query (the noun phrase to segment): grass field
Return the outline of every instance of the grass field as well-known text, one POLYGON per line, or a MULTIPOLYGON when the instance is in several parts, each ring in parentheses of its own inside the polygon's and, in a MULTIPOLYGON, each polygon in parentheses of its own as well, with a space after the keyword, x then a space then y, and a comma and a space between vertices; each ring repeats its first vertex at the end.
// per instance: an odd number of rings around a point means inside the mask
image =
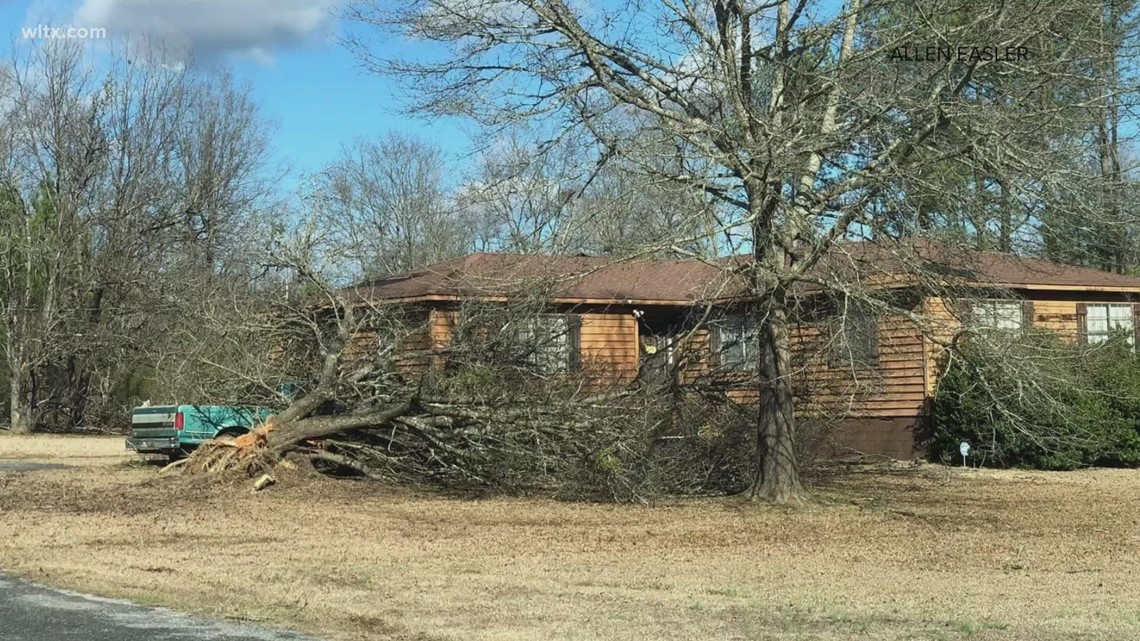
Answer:
POLYGON ((337 639, 701 639, 1122 639, 1140 639, 1140 472, 1115 470, 1050 473, 967 471, 930 466, 862 469, 817 483, 811 507, 790 511, 725 499, 673 501, 649 507, 564 503, 540 499, 459 499, 372 483, 291 477, 263 493, 251 494, 248 481, 221 484, 156 476, 156 467, 127 462, 109 439, 0 438, 0 458, 81 462, 80 468, 22 473, 0 472, 0 568, 49 584, 205 613, 285 625, 337 639))

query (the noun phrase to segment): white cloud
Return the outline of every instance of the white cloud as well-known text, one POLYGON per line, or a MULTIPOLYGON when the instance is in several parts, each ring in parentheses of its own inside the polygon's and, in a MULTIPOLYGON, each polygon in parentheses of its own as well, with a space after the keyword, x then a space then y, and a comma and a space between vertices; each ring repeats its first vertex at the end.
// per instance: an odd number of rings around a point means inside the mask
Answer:
POLYGON ((112 37, 124 37, 141 46, 162 51, 174 57, 207 60, 234 54, 248 56, 264 63, 272 62, 275 53, 324 41, 331 36, 334 20, 333 13, 343 0, 84 0, 73 18, 76 25, 105 27, 112 37))

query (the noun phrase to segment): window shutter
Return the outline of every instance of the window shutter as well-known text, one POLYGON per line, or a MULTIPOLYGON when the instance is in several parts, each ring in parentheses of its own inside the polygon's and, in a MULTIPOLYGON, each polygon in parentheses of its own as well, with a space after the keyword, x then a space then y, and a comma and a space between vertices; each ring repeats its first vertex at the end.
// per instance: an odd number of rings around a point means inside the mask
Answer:
POLYGON ((977 302, 968 300, 961 300, 956 305, 958 315, 958 319, 964 327, 970 328, 976 324, 976 315, 974 307, 977 302))
POLYGON ((1022 313, 1023 319, 1022 330, 1028 332, 1034 328, 1035 314, 1033 301, 1027 300, 1023 302, 1023 309, 1022 313))
POLYGON ((1076 308, 1077 340, 1079 345, 1086 345, 1088 341, 1087 334, 1087 303, 1077 303, 1076 308))
POLYGON ((581 354, 581 315, 573 314, 567 316, 568 348, 568 361, 567 365, 570 372, 580 370, 582 365, 581 354))
POLYGON ((717 369, 721 363, 721 333, 719 327, 712 326, 708 328, 708 338, 709 360, 710 366, 717 369))
POLYGON ((867 327, 868 337, 867 335, 868 347, 868 366, 878 366, 880 362, 880 341, 878 319, 877 314, 871 313, 869 316, 869 323, 867 327))
POLYGON ((1140 303, 1132 303, 1133 315, 1133 335, 1134 337, 1133 342, 1134 348, 1140 345, 1140 303))

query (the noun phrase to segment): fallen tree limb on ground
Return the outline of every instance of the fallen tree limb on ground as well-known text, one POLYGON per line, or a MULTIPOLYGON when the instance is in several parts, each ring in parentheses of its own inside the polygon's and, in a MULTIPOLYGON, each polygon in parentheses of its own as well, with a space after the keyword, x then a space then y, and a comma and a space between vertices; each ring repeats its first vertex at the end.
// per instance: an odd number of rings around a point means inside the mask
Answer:
POLYGON ((274 340, 252 342, 255 348, 272 345, 269 366, 251 356, 247 382, 262 390, 275 390, 274 380, 293 380, 300 394, 275 399, 284 405, 268 423, 235 440, 206 442, 181 469, 186 475, 236 471, 255 478, 270 474, 288 458, 302 457, 320 472, 448 486, 492 488, 509 492, 540 492, 634 501, 655 493, 730 492, 741 488, 744 478, 736 464, 745 459, 748 445, 740 437, 750 428, 722 404, 681 403, 681 392, 637 385, 619 389, 595 383, 573 364, 553 376, 536 363, 537 338, 518 332, 540 318, 548 297, 540 294, 530 304, 464 309, 449 343, 420 352, 399 351, 401 336, 417 344, 432 337, 430 326, 415 326, 399 311, 340 301, 339 292, 313 280, 322 302, 281 308, 281 318, 269 317, 274 340))
POLYGON ((726 470, 734 465, 732 452, 741 448, 727 445, 736 437, 733 431, 697 433, 708 418, 685 423, 678 429, 674 413, 654 402, 660 398, 649 393, 612 399, 605 405, 556 398, 531 411, 516 402, 506 406, 429 402, 412 397, 381 408, 345 415, 315 415, 282 425, 277 416, 239 441, 208 442, 193 454, 185 472, 195 474, 238 470, 252 478, 269 473, 289 455, 305 456, 318 470, 344 475, 445 486, 495 488, 517 492, 539 491, 578 496, 603 496, 620 500, 638 499, 666 488, 671 493, 728 491, 726 470))

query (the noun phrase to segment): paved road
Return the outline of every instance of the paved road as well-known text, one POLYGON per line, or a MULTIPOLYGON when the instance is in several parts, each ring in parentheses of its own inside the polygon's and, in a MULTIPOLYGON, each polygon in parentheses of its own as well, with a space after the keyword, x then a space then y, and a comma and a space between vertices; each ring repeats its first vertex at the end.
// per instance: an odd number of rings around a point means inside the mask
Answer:
POLYGON ((0 573, 0 638, 4 641, 318 641, 296 633, 272 630, 255 626, 216 621, 177 613, 165 609, 142 606, 123 601, 106 599, 43 587, 0 573))

